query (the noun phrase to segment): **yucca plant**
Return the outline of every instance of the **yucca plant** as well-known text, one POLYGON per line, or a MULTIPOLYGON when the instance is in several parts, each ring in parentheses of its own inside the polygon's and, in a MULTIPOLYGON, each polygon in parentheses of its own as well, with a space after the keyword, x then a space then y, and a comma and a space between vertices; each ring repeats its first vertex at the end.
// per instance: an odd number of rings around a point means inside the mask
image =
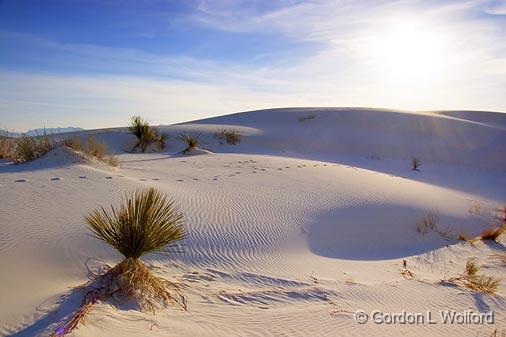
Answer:
POLYGON ((169 136, 162 132, 160 133, 156 130, 150 126, 148 121, 137 115, 132 117, 130 121, 129 131, 137 137, 138 141, 133 149, 140 148, 144 153, 151 144, 156 144, 160 150, 164 150, 166 145, 166 141, 169 136))
POLYGON ((419 171, 419 168, 422 162, 420 158, 414 157, 412 159, 412 170, 417 171, 419 171))
POLYGON ((131 117, 129 129, 130 132, 137 137, 138 140, 133 149, 140 148, 142 152, 145 152, 149 145, 153 143, 156 139, 156 135, 154 131, 150 126, 148 121, 137 115, 132 117, 131 117))
POLYGON ((186 145, 186 148, 181 152, 184 154, 196 148, 197 148, 200 143, 200 134, 193 135, 189 134, 184 134, 179 137, 186 145))
POLYGON ((174 302, 180 305, 183 309, 187 310, 186 299, 178 285, 153 274, 148 266, 139 259, 146 254, 153 252, 167 252, 166 246, 173 244, 186 236, 183 226, 183 215, 176 209, 173 201, 168 199, 166 195, 154 189, 154 188, 131 192, 119 207, 112 206, 108 209, 102 208, 92 211, 85 219, 95 237, 108 244, 122 254, 124 258, 121 262, 103 274, 97 277, 92 288, 87 294, 80 309, 65 326, 60 327, 54 335, 63 335, 73 330, 81 323, 93 304, 100 300, 119 295, 124 298, 133 299, 142 310, 148 310, 154 312, 155 308, 165 307, 174 302))

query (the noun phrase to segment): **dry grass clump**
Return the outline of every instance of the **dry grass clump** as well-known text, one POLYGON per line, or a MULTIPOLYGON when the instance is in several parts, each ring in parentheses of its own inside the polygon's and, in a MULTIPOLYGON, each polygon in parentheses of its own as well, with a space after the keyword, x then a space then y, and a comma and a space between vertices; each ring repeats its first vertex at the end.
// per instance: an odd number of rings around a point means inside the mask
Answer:
POLYGON ((448 281, 455 284, 461 284, 466 287, 470 289, 483 292, 492 294, 496 292, 498 288, 499 282, 498 280, 492 277, 486 276, 483 274, 480 275, 478 274, 481 268, 482 267, 478 265, 473 261, 470 258, 466 263, 465 271, 457 276, 449 279, 448 281))
POLYGON ((95 279, 80 308, 64 326, 59 327, 53 335, 58 336, 68 333, 77 328, 96 302, 114 297, 134 300, 140 309, 154 312, 155 309, 166 307, 171 303, 176 303, 186 310, 188 305, 179 285, 154 275, 148 266, 141 261, 140 257, 150 252, 165 251, 164 247, 185 238, 185 232, 183 226, 183 216, 175 207, 173 202, 167 196, 153 188, 132 192, 119 207, 101 208, 93 211, 85 218, 95 236, 120 252, 125 257, 120 263, 95 279))
POLYGON ((188 134, 183 134, 178 138, 181 140, 185 143, 186 147, 182 152, 184 154, 198 147, 199 144, 201 143, 200 138, 200 134, 194 134, 196 135, 188 134))
POLYGON ((14 139, 14 149, 12 154, 12 158, 17 162, 22 162, 34 160, 42 156, 53 149, 55 145, 53 137, 44 132, 42 135, 34 136, 23 135, 14 139))
POLYGON ((15 142, 13 138, 9 137, 7 132, 3 132, 3 130, 0 130, 0 158, 12 158, 14 152, 15 142))
POLYGON ((506 222, 499 226, 492 226, 487 228, 482 232, 480 236, 482 240, 488 240, 497 241, 497 240, 502 234, 506 232, 506 222))
POLYGON ((434 230, 436 231, 438 227, 439 218, 437 210, 433 209, 429 211, 424 215, 424 216, 417 221, 416 226, 417 232, 421 233, 423 235, 427 234, 430 230, 434 230))
POLYGON ((131 117, 129 129, 130 133, 131 133, 137 137, 138 141, 134 147, 134 150, 138 148, 143 152, 147 150, 150 145, 155 144, 162 150, 165 149, 166 141, 169 138, 166 134, 158 132, 150 126, 148 121, 137 115, 132 117, 131 117))
POLYGON ((235 145, 240 143, 241 141, 242 135, 239 131, 232 129, 233 130, 225 129, 220 129, 215 132, 215 138, 219 139, 221 144, 223 140, 225 140, 227 144, 235 145))
POLYGON ((422 162, 420 158, 417 157, 413 157, 411 162, 412 168, 412 170, 417 171, 419 171, 419 167, 420 167, 422 162))
POLYGON ((115 156, 108 154, 107 147, 106 143, 102 141, 97 141, 94 137, 90 136, 83 142, 80 138, 76 137, 66 138, 61 141, 60 144, 66 146, 82 153, 89 159, 94 158, 108 164, 112 166, 119 166, 119 160, 115 156))

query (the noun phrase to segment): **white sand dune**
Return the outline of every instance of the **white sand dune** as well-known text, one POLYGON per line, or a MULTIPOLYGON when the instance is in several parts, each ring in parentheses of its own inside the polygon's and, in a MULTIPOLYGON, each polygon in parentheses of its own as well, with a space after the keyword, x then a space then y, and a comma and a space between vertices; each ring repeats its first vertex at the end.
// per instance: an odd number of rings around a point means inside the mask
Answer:
POLYGON ((494 122, 484 122, 479 112, 447 115, 440 114, 345 108, 297 108, 253 111, 175 125, 158 127, 169 134, 168 148, 162 153, 128 153, 136 140, 123 129, 87 131, 105 142, 121 161, 121 168, 110 168, 83 159, 69 149, 58 149, 36 161, 15 166, 0 162, 0 257, 1 273, 0 334, 7 336, 47 336, 79 303, 81 294, 72 288, 87 281, 89 273, 105 263, 114 264, 121 256, 90 236, 83 218, 92 208, 118 202, 127 191, 151 185, 171 195, 184 214, 188 232, 182 252, 170 255, 152 255, 145 257, 165 277, 182 282, 189 299, 189 312, 167 309, 153 315, 103 302, 73 336, 342 336, 347 335, 394 336, 488 336, 495 329, 503 329, 506 318, 506 272, 504 243, 477 243, 473 246, 453 239, 460 233, 477 237, 489 224, 495 210, 506 202, 506 158, 503 153, 506 136, 502 116, 494 116, 494 122), (357 324, 352 317, 356 310, 394 312, 432 312, 435 317, 441 309, 495 311, 495 325, 399 325, 357 324), (497 295, 487 295, 437 283, 464 270, 467 259, 472 257, 485 266, 483 271, 502 280, 497 295), (453 237, 447 240, 434 231, 424 235, 416 232, 416 221, 430 209, 438 209, 440 229, 453 237), (176 137, 184 131, 200 135, 205 150, 185 156, 179 152, 185 147, 176 137), (213 132, 223 128, 238 130, 244 135, 239 145, 220 144, 213 132), (406 260, 417 280, 407 280, 400 274, 402 258, 406 260), (410 170, 410 160, 414 155, 422 159, 420 173, 410 170))

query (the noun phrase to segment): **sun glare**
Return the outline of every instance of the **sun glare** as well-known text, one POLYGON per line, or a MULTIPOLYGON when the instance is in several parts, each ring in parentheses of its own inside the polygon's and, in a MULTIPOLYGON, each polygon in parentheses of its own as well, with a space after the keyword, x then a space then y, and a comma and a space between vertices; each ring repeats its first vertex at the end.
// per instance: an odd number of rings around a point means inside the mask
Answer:
POLYGON ((443 36, 441 32, 415 21, 410 21, 398 22, 389 26, 382 30, 373 34, 372 50, 371 51, 373 63, 384 79, 392 83, 416 85, 420 85, 441 80, 444 75, 442 68, 446 58, 445 46, 443 42, 443 36))

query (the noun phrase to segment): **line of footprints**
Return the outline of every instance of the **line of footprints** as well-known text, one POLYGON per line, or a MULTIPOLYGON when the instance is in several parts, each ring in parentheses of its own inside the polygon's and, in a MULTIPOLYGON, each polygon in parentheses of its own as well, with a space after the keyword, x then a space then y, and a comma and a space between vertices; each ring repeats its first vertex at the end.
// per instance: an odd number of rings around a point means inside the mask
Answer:
MULTIPOLYGON (((267 168, 259 168, 255 166, 252 166, 253 170, 251 173, 255 174, 261 171, 267 171, 267 168)), ((29 181, 26 179, 18 179, 13 181, 16 183, 24 183, 29 181)), ((228 177, 232 177, 243 173, 239 171, 235 171, 233 174, 229 174, 228 177)), ((280 171, 286 169, 290 169, 290 166, 281 167, 274 169, 280 171)), ((49 179, 52 181, 59 181, 63 179, 59 177, 53 177, 49 179)), ((302 164, 295 167, 297 168, 310 167, 311 165, 302 164)), ((88 179, 88 176, 81 175, 77 177, 80 179, 88 179)), ((221 175, 212 176, 214 181, 219 180, 220 176, 221 175)), ((104 179, 113 179, 113 176, 105 176, 104 179)), ((139 181, 147 181, 150 179, 139 178, 139 181)), ((231 168, 231 165, 224 165, 223 168, 231 168)), ((184 182, 184 179, 175 179, 179 182, 184 182)), ((321 164, 313 164, 312 167, 317 167, 321 164)), ((114 176, 120 178, 125 177, 122 175, 118 175, 114 176)), ((159 178, 153 178, 152 181, 159 181, 159 178)), ((199 181, 199 178, 192 178, 193 181, 199 181)), ((249 161, 242 162, 240 160, 237 164, 246 163, 249 161)), ((331 165, 325 164, 324 164, 320 165, 326 167, 331 165)), ((342 166, 337 164, 333 164, 330 166, 342 166)), ((235 168, 242 168, 242 166, 238 166, 235 168)))

